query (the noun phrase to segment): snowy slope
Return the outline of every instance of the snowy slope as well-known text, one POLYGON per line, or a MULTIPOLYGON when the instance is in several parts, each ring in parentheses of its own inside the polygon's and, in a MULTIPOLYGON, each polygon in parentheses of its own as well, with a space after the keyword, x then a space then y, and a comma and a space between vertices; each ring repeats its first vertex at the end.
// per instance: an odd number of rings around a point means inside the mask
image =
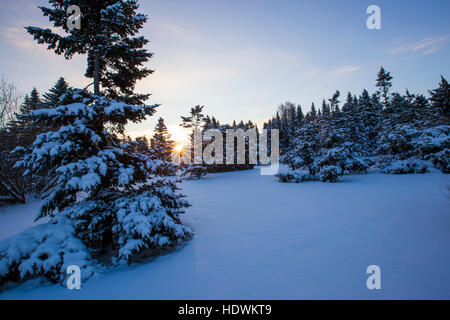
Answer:
MULTIPOLYGON (((276 177, 259 175, 259 169, 247 171, 213 174, 199 181, 184 181, 183 188, 193 205, 182 219, 194 229, 195 237, 177 251, 143 264, 111 270, 100 277, 86 282, 81 290, 71 291, 59 285, 48 285, 37 287, 35 281, 1 293, 0 299, 216 299, 359 299, 400 298, 407 299, 450 298, 450 206, 441 189, 444 178, 441 174, 411 175, 387 175, 375 173, 345 177, 343 183, 331 184, 316 182, 297 184, 278 183, 276 177), (368 290, 366 286, 366 268, 373 263, 381 267, 381 290, 368 290)), ((1 239, 10 228, 17 231, 24 226, 13 226, 10 218, 4 219, 4 212, 0 212, 1 239)))

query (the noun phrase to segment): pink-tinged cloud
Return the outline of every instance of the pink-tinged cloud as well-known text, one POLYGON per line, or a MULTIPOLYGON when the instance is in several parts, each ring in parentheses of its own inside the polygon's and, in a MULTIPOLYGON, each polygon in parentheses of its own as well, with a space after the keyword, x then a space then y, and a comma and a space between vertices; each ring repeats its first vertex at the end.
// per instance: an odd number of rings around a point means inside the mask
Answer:
POLYGON ((408 53, 421 52, 426 55, 436 52, 440 49, 447 43, 450 38, 450 34, 438 37, 430 37, 414 42, 404 43, 403 45, 389 49, 388 54, 395 55, 403 53, 408 53))

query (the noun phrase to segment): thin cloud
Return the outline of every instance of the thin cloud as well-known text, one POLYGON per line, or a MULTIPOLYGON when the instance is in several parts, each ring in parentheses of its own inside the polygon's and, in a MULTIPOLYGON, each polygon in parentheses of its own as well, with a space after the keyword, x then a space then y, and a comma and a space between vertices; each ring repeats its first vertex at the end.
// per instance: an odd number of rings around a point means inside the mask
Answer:
POLYGON ((156 26, 166 33, 180 35, 184 33, 185 33, 185 29, 181 26, 177 24, 169 23, 156 23, 156 26))
POLYGON ((347 65, 332 70, 332 75, 334 75, 336 77, 344 76, 350 73, 352 73, 361 70, 361 67, 357 66, 347 65))
POLYGON ((420 52, 426 55, 436 52, 440 49, 447 43, 450 38, 449 34, 443 36, 437 37, 430 37, 414 42, 404 43, 403 45, 389 49, 388 54, 395 55, 403 53, 411 53, 420 52))
POLYGON ((308 71, 305 75, 306 79, 311 80, 311 79, 326 78, 337 78, 342 77, 357 71, 361 70, 361 67, 353 65, 343 65, 345 66, 338 67, 333 69, 323 70, 319 68, 314 68, 308 71))
POLYGON ((277 50, 279 51, 275 51, 275 55, 282 59, 283 60, 290 62, 294 62, 298 61, 298 57, 295 55, 290 54, 277 50))
POLYGON ((307 80, 308 79, 312 79, 317 78, 323 75, 323 72, 319 69, 321 68, 314 68, 310 70, 305 74, 307 80))

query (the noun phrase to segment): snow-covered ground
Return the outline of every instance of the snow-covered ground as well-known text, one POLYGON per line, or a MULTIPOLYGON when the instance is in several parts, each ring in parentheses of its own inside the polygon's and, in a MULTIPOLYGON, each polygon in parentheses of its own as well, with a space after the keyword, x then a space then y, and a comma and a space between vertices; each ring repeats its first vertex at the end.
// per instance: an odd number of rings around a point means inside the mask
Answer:
MULTIPOLYGON (((274 176, 259 176, 259 170, 254 170, 208 175, 204 180, 183 182, 184 192, 193 205, 182 219, 196 231, 194 238, 176 251, 147 263, 113 269, 83 284, 82 290, 70 290, 60 285, 37 285, 37 281, 32 281, 0 294, 0 299, 356 299, 402 298, 409 299, 450 298, 450 205, 442 190, 444 178, 442 174, 410 175, 386 175, 374 172, 364 175, 347 176, 342 183, 331 184, 319 182, 296 184, 279 184, 274 176), (366 286, 366 267, 377 264, 381 269, 381 290, 368 290, 366 286)), ((36 203, 0 209, 0 240, 31 226, 36 203)))

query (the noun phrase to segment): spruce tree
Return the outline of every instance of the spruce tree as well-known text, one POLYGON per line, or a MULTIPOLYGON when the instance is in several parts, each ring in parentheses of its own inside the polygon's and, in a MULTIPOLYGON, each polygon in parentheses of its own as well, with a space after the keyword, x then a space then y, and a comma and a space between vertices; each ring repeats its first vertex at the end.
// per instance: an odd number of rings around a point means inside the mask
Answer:
POLYGON ((43 104, 47 107, 56 107, 59 105, 60 99, 64 93, 66 93, 69 87, 68 83, 67 83, 63 77, 60 77, 53 87, 49 89, 49 92, 43 94, 43 104))
POLYGON ((56 33, 49 29, 29 26, 25 28, 39 44, 46 44, 49 50, 53 50, 57 54, 64 54, 65 58, 69 59, 75 54, 87 54, 87 67, 85 77, 93 78, 94 94, 100 95, 100 84, 105 89, 103 94, 110 98, 133 104, 142 104, 148 98, 149 94, 137 94, 133 92, 136 81, 142 79, 151 74, 152 70, 147 69, 144 65, 153 55, 143 47, 149 42, 146 38, 136 35, 147 20, 147 16, 137 13, 139 6, 137 0, 110 0, 102 1, 78 0, 75 4, 79 6, 81 11, 81 29, 70 29, 67 25, 67 8, 75 3, 68 0, 50 0, 51 7, 39 7, 44 15, 52 22, 54 27, 62 29, 65 34, 56 33))
POLYGON ((190 235, 189 229, 181 225, 179 216, 188 204, 177 191, 176 185, 169 180, 157 178, 154 171, 155 163, 135 151, 129 143, 122 144, 115 134, 106 129, 112 124, 119 123, 124 125, 130 122, 140 122, 147 116, 154 114, 156 106, 137 106, 93 95, 89 92, 78 89, 70 89, 63 97, 60 107, 36 110, 22 117, 55 129, 40 135, 19 166, 23 166, 29 172, 39 173, 46 170, 58 177, 54 188, 41 207, 39 218, 49 216, 53 223, 60 223, 61 219, 70 220, 76 231, 76 235, 91 250, 101 253, 111 251, 114 263, 129 261, 133 256, 143 254, 149 249, 172 246, 190 235), (81 191, 85 194, 82 200, 76 198, 81 191))
MULTIPOLYGON (((77 1, 82 13, 82 28, 70 30, 66 27, 66 10, 71 1, 51 0, 52 9, 41 7, 43 12, 55 26, 63 28, 67 35, 62 36, 45 29, 30 27, 26 28, 39 43, 47 43, 49 49, 68 58, 77 53, 88 54, 87 77, 94 77, 94 95, 86 89, 69 89, 60 99, 60 107, 34 110, 20 117, 39 126, 44 126, 50 130, 40 134, 17 166, 26 169, 25 174, 39 174, 45 172, 57 178, 48 197, 43 202, 38 218, 49 217, 51 225, 70 225, 73 235, 84 243, 92 257, 105 254, 105 260, 114 263, 129 262, 133 257, 145 255, 156 249, 171 247, 190 236, 190 230, 181 224, 180 216, 189 205, 178 191, 176 184, 170 180, 159 177, 154 169, 158 167, 157 162, 138 152, 130 139, 120 140, 115 133, 122 133, 129 122, 137 123, 154 114, 158 105, 146 105, 142 103, 146 96, 132 93, 135 82, 151 72, 140 66, 152 55, 142 48, 148 41, 136 35, 147 18, 143 15, 135 13, 139 6, 135 0, 122 1, 114 0, 96 2, 83 0, 77 1), (103 85, 104 91, 100 93, 99 82, 103 85)), ((59 266, 51 272, 66 272, 59 266)), ((19 266, 11 265, 12 271, 19 266)))

